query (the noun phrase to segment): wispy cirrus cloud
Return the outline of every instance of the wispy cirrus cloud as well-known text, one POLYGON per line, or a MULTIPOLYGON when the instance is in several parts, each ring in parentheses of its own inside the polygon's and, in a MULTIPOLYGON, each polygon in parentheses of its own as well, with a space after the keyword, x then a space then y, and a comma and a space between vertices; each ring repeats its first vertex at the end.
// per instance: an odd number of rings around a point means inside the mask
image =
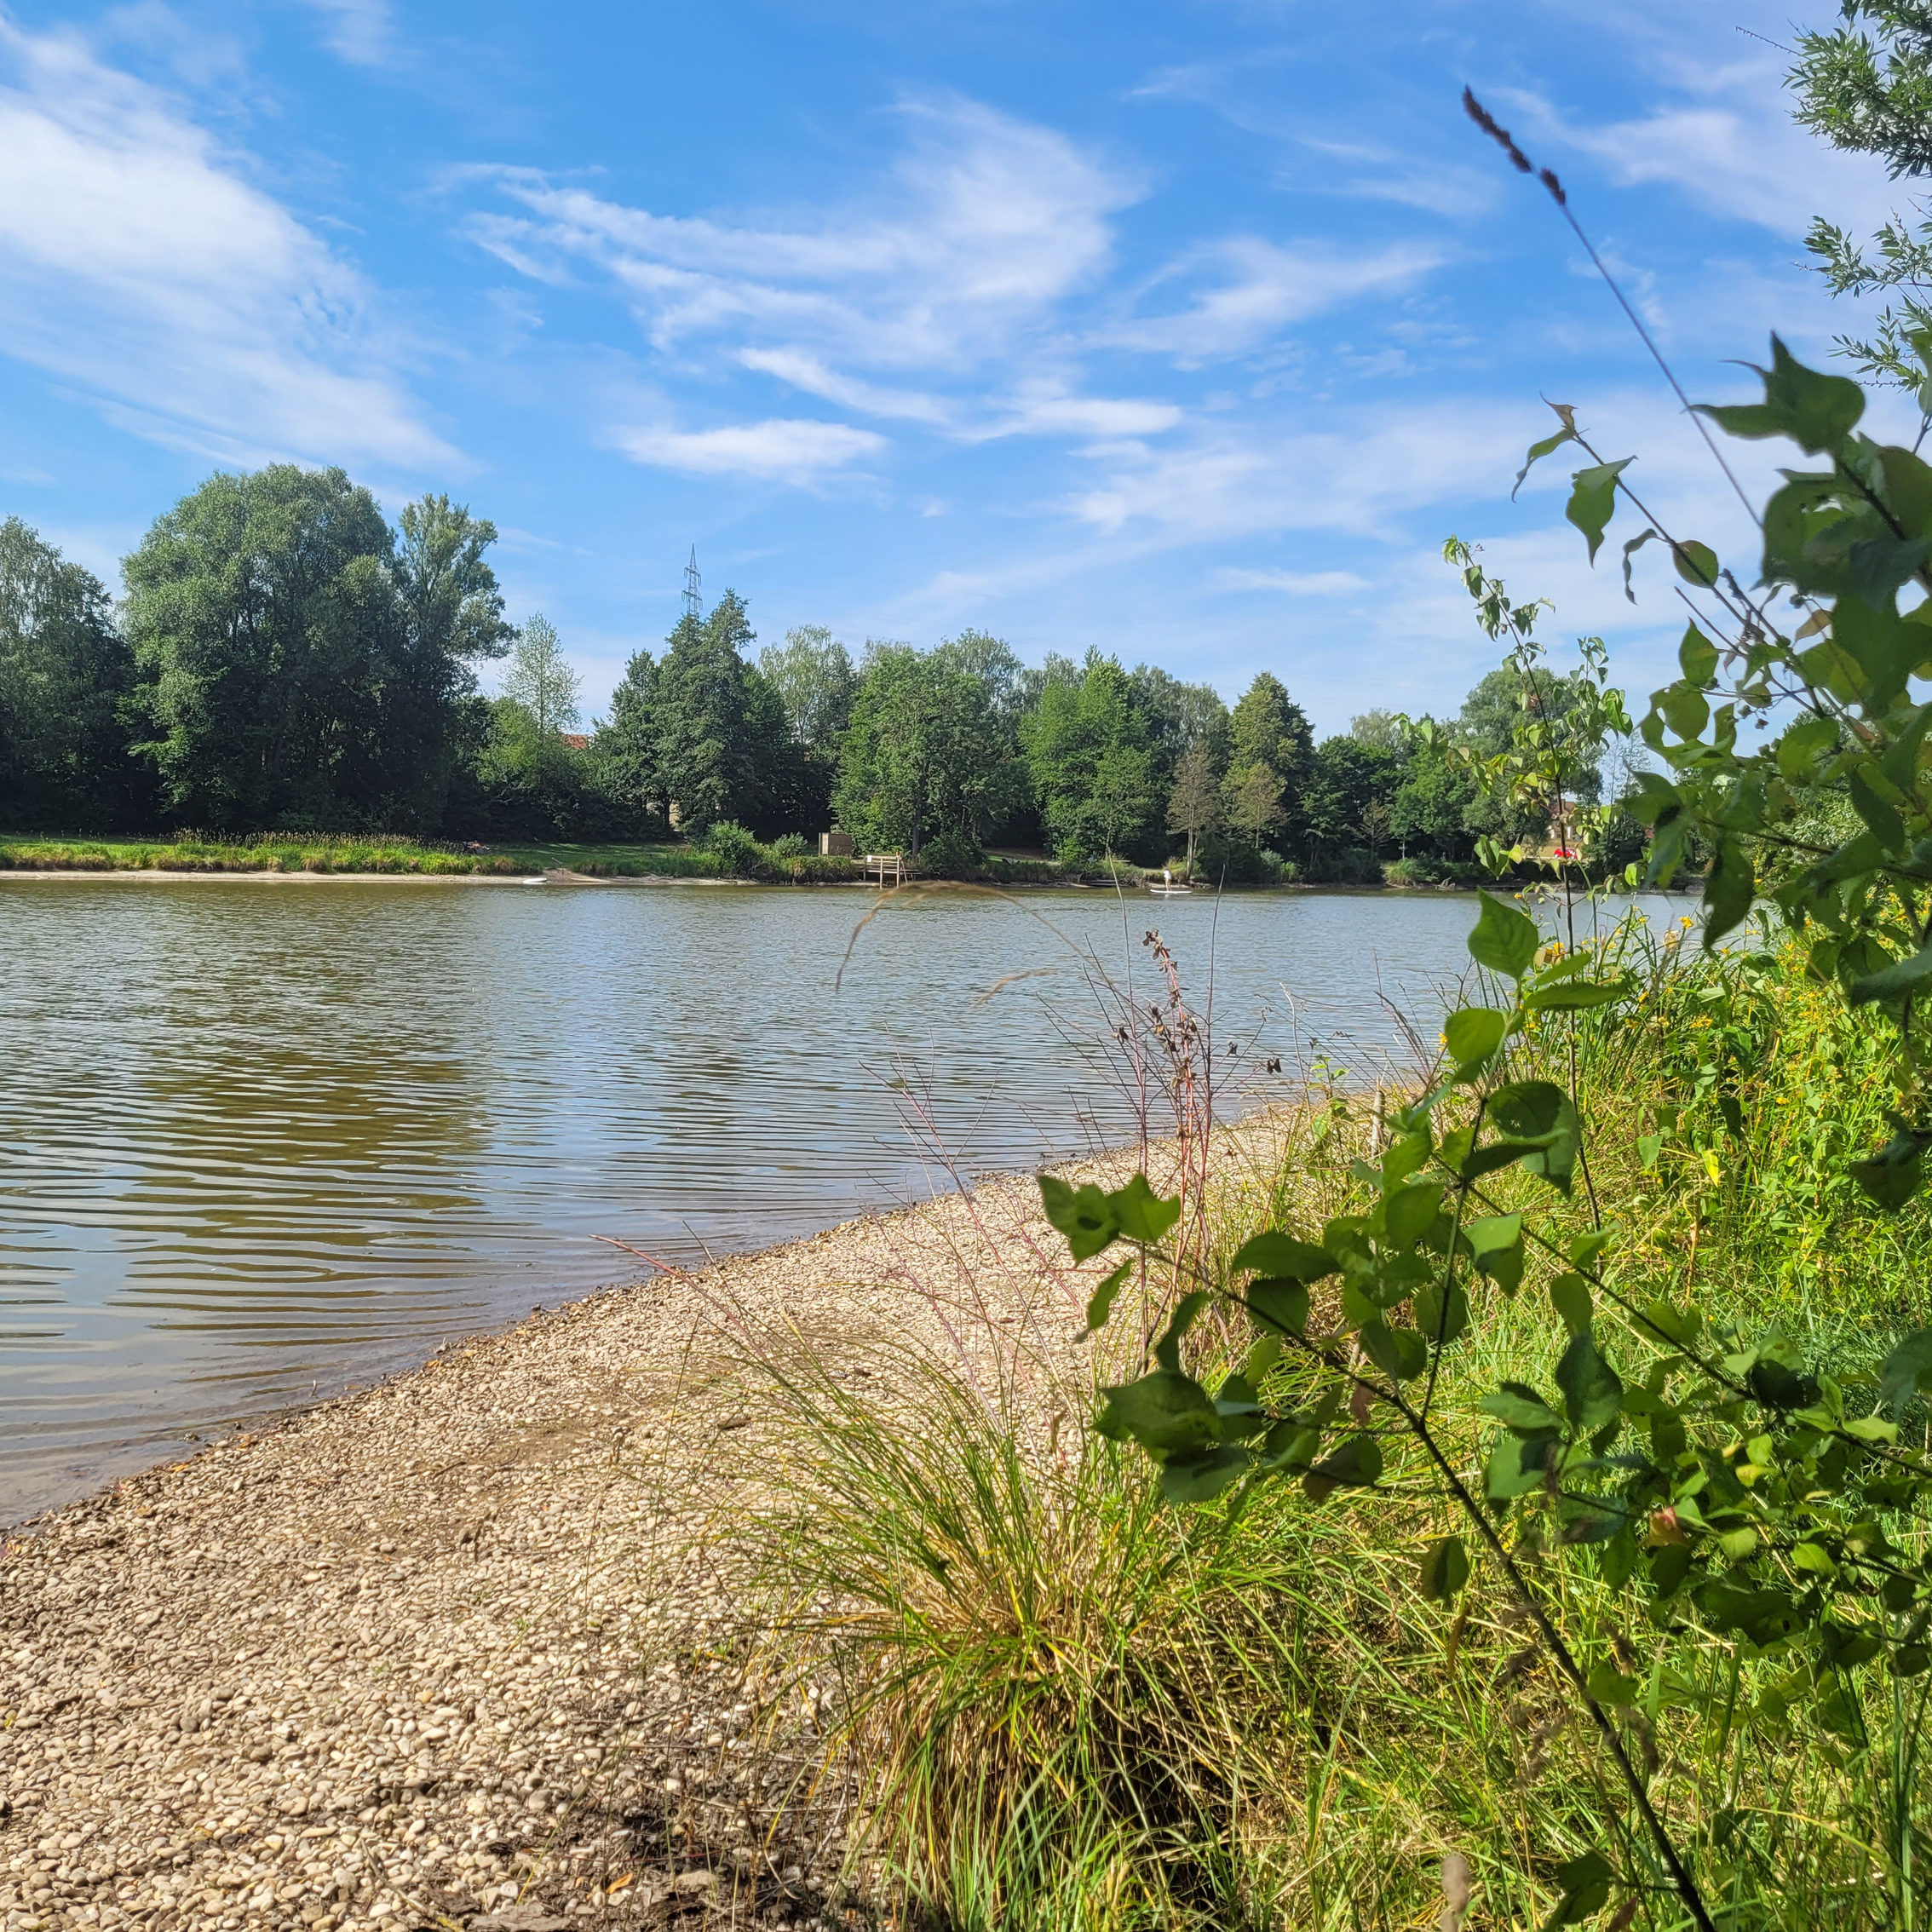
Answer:
POLYGON ((653 344, 662 348, 727 330, 875 368, 966 367, 997 356, 1055 303, 1102 270, 1113 246, 1108 217, 1139 197, 1139 180, 1089 157, 1063 135, 963 100, 901 102, 897 115, 910 136, 906 150, 871 191, 831 215, 754 216, 737 221, 661 215, 606 199, 584 187, 522 169, 492 171, 498 191, 521 212, 477 210, 465 225, 472 239, 527 274, 592 269, 609 276, 628 296, 653 344))
POLYGON ((610 443, 642 463, 696 474, 741 476, 809 486, 884 447, 886 440, 874 433, 844 425, 804 419, 773 419, 698 431, 683 431, 661 425, 625 427, 611 433, 610 443))
POLYGON ((1241 354, 1273 337, 1291 324, 1304 321, 1369 293, 1393 291, 1412 285, 1450 258, 1440 244, 1407 241, 1355 253, 1329 244, 1284 245, 1251 236, 1236 236, 1193 250, 1148 280, 1125 318, 1096 331, 1095 339, 1107 345, 1161 353, 1187 364, 1241 354), (1164 312, 1149 312, 1157 292, 1170 288, 1182 290, 1183 305, 1164 312))
MULTIPOLYGON (((606 286, 629 306, 650 348, 687 377, 693 367, 753 371, 844 412, 969 445, 1024 436, 1104 443, 1168 435, 1187 421, 1186 405, 1167 396, 1113 393, 1093 371, 1126 354, 1187 368, 1252 352, 1294 324, 1366 295, 1410 286, 1446 258, 1440 244, 1396 244, 1357 251, 1322 244, 1283 245, 1245 234, 1193 245, 1129 287, 1119 287, 1116 222, 1145 193, 1142 177, 1091 153, 1061 132, 956 97, 900 102, 903 150, 843 204, 737 216, 664 214, 613 200, 587 183, 522 169, 471 170, 498 198, 463 221, 469 238, 540 285, 606 286)), ((753 423, 739 437, 718 430, 656 428, 624 446, 653 464, 692 448, 682 438, 706 436, 704 463, 723 474, 730 451, 743 451, 751 475, 823 475, 854 442, 828 433, 811 446, 825 460, 766 465, 768 424, 753 423)))
POLYGON ((1368 579, 1348 571, 1296 572, 1279 568, 1224 567, 1213 574, 1216 587, 1229 590, 1272 592, 1295 597, 1320 597, 1344 594, 1369 588, 1368 579))
POLYGON ((164 94, 102 63, 77 34, 31 34, 0 18, 0 352, 37 367, 88 397, 102 413, 147 439, 233 461, 288 456, 371 460, 405 467, 454 456, 394 373, 371 315, 370 293, 359 273, 249 178, 244 159, 225 150, 164 94))
POLYGON ((324 41, 340 58, 354 66, 382 69, 394 65, 400 48, 394 16, 387 0, 302 0, 324 21, 324 41))

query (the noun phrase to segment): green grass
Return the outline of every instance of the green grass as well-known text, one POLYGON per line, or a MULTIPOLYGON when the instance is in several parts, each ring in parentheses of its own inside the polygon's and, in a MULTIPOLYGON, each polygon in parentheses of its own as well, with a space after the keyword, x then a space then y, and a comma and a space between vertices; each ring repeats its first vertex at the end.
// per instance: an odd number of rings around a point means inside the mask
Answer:
POLYGON ((504 843, 474 855, 448 843, 377 835, 290 833, 258 835, 234 841, 184 836, 149 839, 0 837, 0 870, 158 871, 450 876, 526 876, 566 868, 594 877, 717 877, 723 869, 712 855, 687 844, 602 843, 504 843))
MULTIPOLYGON (((772 1427, 750 1493, 710 1527, 763 1629, 767 1668, 841 1688, 816 1748, 821 1780, 849 1779, 860 1795, 852 1865, 895 1896, 904 1922, 955 1932, 1271 1926, 1332 1932, 1438 1923, 1445 1855, 1467 1859, 1478 1888, 1468 1927, 1538 1926, 1556 1906, 1556 1866, 1589 1847, 1653 1883, 1615 1924, 1674 1932, 1685 1924, 1601 1747, 1498 1580, 1480 1568, 1455 1613, 1423 1601, 1415 1579, 1428 1541, 1455 1526, 1392 1454, 1389 1495, 1315 1504, 1289 1484, 1263 1486, 1243 1509, 1169 1509, 1156 1500, 1150 1465, 1085 1429, 1099 1383, 1131 1373, 1118 1313, 1091 1373, 993 1342, 1000 1371, 972 1379, 908 1348, 881 1348, 855 1380, 848 1352, 756 1358, 744 1370, 772 1427)), ((1578 1088, 1621 1286, 1641 1297, 1699 1283, 1712 1316, 1752 1335, 1779 1326, 1849 1379, 1869 1371, 1898 1331, 1932 1313, 1932 1218, 1921 1203, 1889 1219, 1860 1205, 1842 1162, 1884 1134, 1882 1057, 1870 1033, 1785 953, 1679 961, 1674 941, 1639 933, 1625 943, 1647 988, 1634 1017, 1578 1026, 1578 1088)), ((1866 1665, 1851 1686, 1873 1742, 1863 1749, 1785 1717, 1774 1691, 1789 1661, 1690 1632, 1661 1636, 1581 1557, 1528 1561, 1575 1647, 1636 1671, 1642 1688, 1623 1734, 1727 1932, 1921 1927, 1932 1910, 1932 1816, 1915 1774, 1889 1753, 1895 1685, 1866 1665), (1882 1853, 1901 1809, 1917 1833, 1919 1870, 1901 1879, 1882 1853)), ((1314 1092, 1278 1162, 1216 1177, 1210 1233, 1219 1258, 1266 1222, 1310 1228, 1362 1202, 1350 1163, 1371 1149, 1360 1101, 1314 1092)), ((1444 1433, 1475 1463, 1489 1433, 1475 1405, 1504 1377, 1550 1377, 1560 1332, 1536 1277, 1511 1300, 1483 1285, 1439 1396, 1444 1433)), ((1567 1072, 1571 1035, 1565 1021, 1521 1044, 1521 1072, 1567 1072)))

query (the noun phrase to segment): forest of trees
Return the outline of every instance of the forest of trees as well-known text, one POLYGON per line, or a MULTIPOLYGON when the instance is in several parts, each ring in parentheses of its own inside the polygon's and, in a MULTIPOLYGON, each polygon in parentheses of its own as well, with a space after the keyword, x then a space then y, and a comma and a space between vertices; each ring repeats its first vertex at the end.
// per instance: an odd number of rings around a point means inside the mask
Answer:
MULTIPOLYGON (((633 656, 604 718, 581 732, 581 693, 555 628, 539 614, 512 628, 488 558, 495 528, 440 495, 411 503, 390 527, 372 496, 341 472, 275 465, 250 474, 216 474, 158 520, 124 566, 121 601, 15 518, 0 525, 0 827, 38 832, 353 831, 486 840, 700 838, 728 824, 763 837, 842 827, 865 848, 915 854, 929 873, 969 870, 989 848, 1038 849, 1078 865, 1110 855, 1233 879, 1429 880, 1468 875, 1479 837, 1539 838, 1548 828, 1507 824, 1458 751, 1501 751, 1521 693, 1500 670, 1470 692, 1458 716, 1427 728, 1382 711, 1320 743, 1284 683, 1263 671, 1230 709, 1211 687, 1094 652, 1026 666, 1002 640, 971 629, 924 651, 899 641, 869 641, 856 658, 825 629, 805 625, 760 651, 745 602, 730 590, 704 617, 685 616, 658 653, 633 656), (503 659, 500 696, 481 696, 478 672, 503 659)), ((1560 710, 1567 687, 1550 676, 1543 701, 1560 710)), ((1594 797, 1600 774, 1581 772, 1577 789, 1594 797)))

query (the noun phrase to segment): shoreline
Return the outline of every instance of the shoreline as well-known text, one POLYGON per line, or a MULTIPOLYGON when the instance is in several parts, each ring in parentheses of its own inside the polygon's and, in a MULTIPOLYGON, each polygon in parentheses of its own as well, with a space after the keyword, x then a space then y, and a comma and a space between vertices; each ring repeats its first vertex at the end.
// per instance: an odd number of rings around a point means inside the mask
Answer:
MULTIPOLYGON (((0 1918, 9 1932, 70 1927, 376 1929, 428 1923, 519 1929, 655 1922, 668 1904, 733 1925, 814 1925, 837 1878, 837 1846, 806 1839, 785 1800, 745 1797, 745 1677, 726 1661, 727 1606, 678 1587, 666 1560, 698 1502, 692 1482, 716 1440, 748 1418, 716 1413, 702 1375, 745 1331, 787 1325, 836 1349, 891 1337, 945 1347, 950 1292, 1033 1309, 1052 1251, 1033 1176, 1012 1176, 715 1264, 612 1288, 444 1348, 422 1364, 26 1520, 0 1546, 0 1918)), ((1057 1350, 1079 1332, 1079 1297, 1058 1299, 1042 1339, 1057 1350)))
MULTIPOLYGON (((512 888, 538 886, 755 888, 764 889, 860 889, 878 894, 886 889, 871 879, 768 879, 680 874, 588 874, 561 867, 527 873, 300 871, 179 867, 47 868, 0 865, 0 882, 135 880, 158 883, 256 882, 286 885, 369 883, 512 888)), ((1490 884, 1450 882, 1418 885, 1288 881, 1274 883, 1239 883, 1198 888, 1191 896, 1210 899, 1222 893, 1270 893, 1374 897, 1434 897, 1505 889, 1514 892, 1548 886, 1548 881, 1490 884)), ((989 881, 911 878, 895 890, 946 888, 1008 892, 1113 890, 1110 882, 1082 879, 989 881)), ((1636 894, 1620 890, 1612 897, 1647 896, 1696 898, 1695 891, 1645 888, 1636 894)), ((1149 888, 1144 883, 1118 888, 1130 894, 1146 894, 1149 888)))

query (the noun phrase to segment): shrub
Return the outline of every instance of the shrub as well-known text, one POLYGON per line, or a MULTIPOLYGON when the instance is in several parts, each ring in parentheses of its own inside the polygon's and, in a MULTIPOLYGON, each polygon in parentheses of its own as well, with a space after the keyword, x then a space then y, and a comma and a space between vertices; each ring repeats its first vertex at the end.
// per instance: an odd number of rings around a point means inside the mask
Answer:
POLYGON ((723 876, 750 878, 761 876, 769 868, 768 855, 749 829, 733 820, 722 820, 711 825, 704 835, 702 845, 704 854, 714 861, 723 876))
POLYGON ((920 848, 916 869, 921 877, 962 880, 974 879, 982 875, 986 863, 983 851, 971 837, 953 830, 941 832, 920 848))

